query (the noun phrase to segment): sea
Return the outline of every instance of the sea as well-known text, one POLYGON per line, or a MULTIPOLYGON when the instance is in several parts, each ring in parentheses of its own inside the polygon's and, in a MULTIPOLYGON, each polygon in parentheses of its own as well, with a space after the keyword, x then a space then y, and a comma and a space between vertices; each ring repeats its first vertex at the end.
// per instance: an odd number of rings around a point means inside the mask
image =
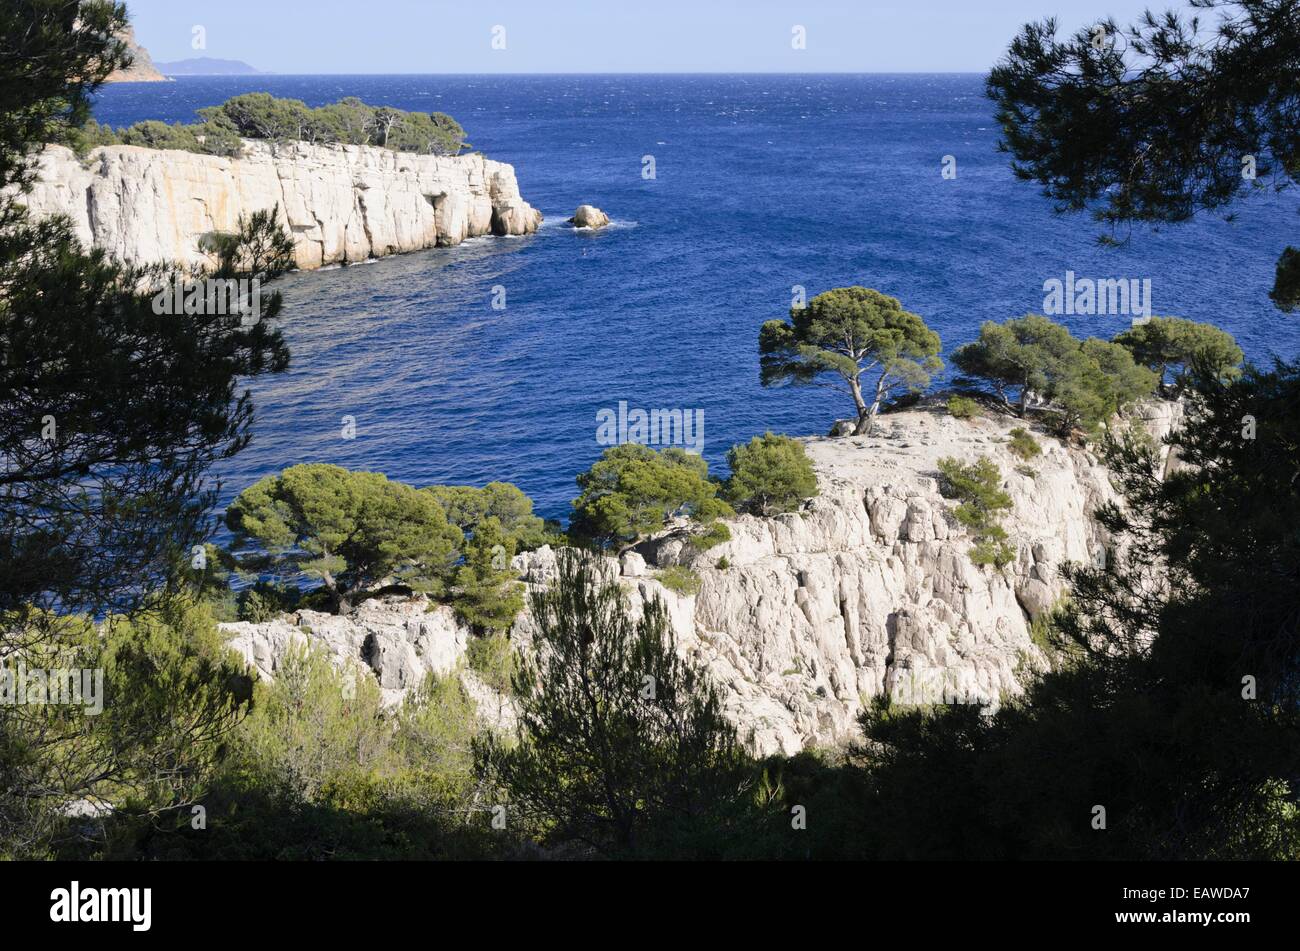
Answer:
MULTIPOLYGON (((476 238, 461 245, 287 277, 278 284, 287 301, 281 322, 293 355, 288 372, 247 381, 256 405, 253 444, 218 471, 226 501, 255 480, 299 462, 325 462, 372 471, 415 485, 515 482, 547 517, 567 518, 579 475, 604 451, 598 422, 622 411, 678 410, 703 423, 702 454, 721 475, 728 447, 763 433, 822 434, 853 409, 847 394, 830 388, 765 389, 760 385, 757 336, 763 321, 786 316, 793 301, 837 286, 864 285, 897 297, 942 335, 945 355, 977 335, 980 324, 1043 311, 1047 282, 1081 278, 1149 281, 1151 313, 1213 322, 1231 332, 1256 363, 1300 357, 1300 317, 1279 313, 1267 298, 1279 252, 1297 236, 1296 196, 1264 190, 1234 206, 1235 218, 1205 214, 1186 224, 1111 232, 1085 214, 1058 214, 1034 184, 1014 178, 979 74, 731 75, 462 75, 189 77, 170 83, 114 85, 97 94, 95 117, 116 127, 147 119, 193 122, 195 110, 253 90, 323 105, 347 96, 407 110, 448 112, 463 125, 474 148, 515 168, 524 198, 547 216, 540 233, 525 238, 476 238), (578 232, 564 224, 579 204, 596 204, 613 219, 607 230, 578 232)), ((1059 316, 1077 335, 1109 337, 1132 324, 1130 314, 1059 316)))

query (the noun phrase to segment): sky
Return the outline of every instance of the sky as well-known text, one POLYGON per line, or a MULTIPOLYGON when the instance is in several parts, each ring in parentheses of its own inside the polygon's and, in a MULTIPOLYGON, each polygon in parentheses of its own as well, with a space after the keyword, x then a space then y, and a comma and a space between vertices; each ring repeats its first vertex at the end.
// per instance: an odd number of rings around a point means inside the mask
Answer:
MULTIPOLYGON (((1128 23, 1152 0, 678 0, 196 0, 126 0, 139 40, 159 62, 203 56, 242 60, 264 71, 282 73, 828 72, 984 72, 995 63, 1024 23, 1054 16, 1068 32, 1110 16, 1128 23), (805 48, 795 49, 796 27, 804 28, 805 48), (207 48, 195 48, 199 36, 207 48)), ((1155 9, 1185 9, 1185 0, 1153 0, 1155 9)))

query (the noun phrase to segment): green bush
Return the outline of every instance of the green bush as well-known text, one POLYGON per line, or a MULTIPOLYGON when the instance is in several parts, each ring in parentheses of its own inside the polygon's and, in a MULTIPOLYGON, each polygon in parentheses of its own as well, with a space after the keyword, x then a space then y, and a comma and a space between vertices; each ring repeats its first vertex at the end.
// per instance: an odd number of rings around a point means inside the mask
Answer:
POLYGON ((250 93, 234 97, 220 105, 197 110, 201 122, 188 124, 144 121, 118 131, 90 120, 83 127, 64 125, 56 131, 56 140, 83 155, 96 146, 120 144, 226 156, 239 155, 243 139, 283 142, 302 141, 314 144, 342 144, 367 145, 420 154, 455 155, 467 147, 464 130, 453 118, 441 112, 423 113, 371 106, 354 97, 314 109, 299 100, 277 98, 267 93, 250 93))
POLYGON ((499 521, 494 515, 481 523, 465 547, 464 562, 455 572, 452 594, 452 603, 459 617, 478 633, 503 632, 508 630, 523 607, 523 588, 510 564, 514 554, 514 541, 502 529, 499 521))
POLYGON ((238 620, 255 623, 263 623, 274 619, 284 613, 292 612, 298 608, 302 599, 300 590, 293 586, 266 581, 260 581, 240 592, 236 601, 238 620))
POLYGON ((658 580, 668 589, 683 596, 693 596, 698 594, 701 588, 701 578, 696 572, 683 566, 674 565, 661 570, 658 580))
POLYGON ((975 543, 971 553, 972 561, 978 565, 992 565, 1000 569, 1014 560, 1016 552, 1007 542, 1007 533, 999 523, 1000 514, 1011 508, 1013 503, 1009 495, 1000 488, 1001 475, 996 465, 986 457, 981 457, 972 464, 964 464, 954 458, 943 458, 937 463, 942 477, 942 490, 945 496, 960 501, 954 514, 958 521, 970 531, 975 543))
POLYGON ((1181 390, 1193 364, 1199 363, 1205 371, 1213 375, 1229 378, 1238 374, 1244 354, 1231 335, 1211 324, 1170 317, 1154 317, 1118 334, 1112 341, 1128 350, 1137 363, 1155 372, 1161 385, 1171 385, 1174 390, 1181 390))
POLYGON ((303 464, 265 478, 242 492, 226 512, 227 523, 236 536, 236 547, 260 547, 261 551, 244 558, 242 567, 280 572, 299 571, 319 579, 342 613, 349 613, 356 601, 386 581, 404 584, 418 590, 441 591, 464 539, 460 529, 448 524, 444 511, 433 497, 378 473, 356 472, 326 464, 303 464))
POLYGON ((470 668, 488 685, 501 692, 508 692, 511 688, 511 679, 515 671, 517 662, 516 653, 507 635, 499 631, 487 635, 471 637, 467 646, 467 658, 470 668))
POLYGON ((623 587, 608 579, 603 566, 592 555, 571 549, 561 552, 556 579, 547 590, 533 595, 533 616, 537 619, 534 647, 517 679, 520 700, 519 735, 512 748, 489 733, 476 748, 484 779, 508 801, 511 820, 546 841, 610 858, 717 858, 757 831, 758 823, 748 823, 753 795, 748 766, 732 726, 723 715, 721 696, 702 669, 684 659, 675 648, 673 628, 663 602, 656 597, 636 613, 629 611, 623 587))
POLYGON ((965 376, 987 382, 1008 411, 1024 418, 1037 401, 1046 401, 1045 409, 1054 416, 1063 434, 1078 428, 1090 433, 1096 431, 1110 416, 1156 390, 1156 374, 1135 362, 1132 354, 1122 346, 1095 338, 1079 341, 1066 327, 1040 315, 1030 315, 1001 323, 984 322, 977 340, 959 347, 953 354, 953 362, 965 376))
POLYGON ((690 545, 697 551, 705 551, 729 540, 733 537, 727 525, 721 522, 714 522, 706 528, 704 532, 692 535, 689 540, 690 545))
POLYGON ((796 510, 804 500, 814 497, 818 491, 816 476, 803 444, 790 437, 769 432, 744 444, 733 446, 727 455, 731 474, 724 488, 724 496, 736 509, 763 516, 768 516, 796 510))
POLYGON ((703 458, 678 448, 671 448, 658 452, 644 445, 629 443, 608 448, 589 471, 576 478, 581 494, 573 503, 574 513, 569 533, 575 541, 602 546, 629 547, 663 529, 671 517, 688 517, 698 524, 707 526, 719 517, 734 514, 730 506, 717 497, 718 486, 708 479, 708 464, 703 458))
POLYGON ((968 420, 980 417, 979 403, 967 397, 953 396, 947 400, 947 409, 950 415, 957 419, 968 420))
POLYGON ((1026 461, 1041 455, 1042 450, 1040 445, 1026 429, 1018 427, 1011 430, 1008 447, 1010 451, 1026 461))

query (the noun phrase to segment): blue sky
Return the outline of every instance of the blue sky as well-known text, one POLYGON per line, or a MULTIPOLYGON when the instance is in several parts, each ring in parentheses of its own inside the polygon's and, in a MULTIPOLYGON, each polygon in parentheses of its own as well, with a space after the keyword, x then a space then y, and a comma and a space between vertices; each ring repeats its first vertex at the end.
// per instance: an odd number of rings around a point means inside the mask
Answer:
MULTIPOLYGON (((1145 7, 1143 0, 663 0, 319 0, 127 0, 138 37, 156 59, 163 62, 199 56, 245 60, 259 69, 283 73, 696 72, 982 72, 994 63, 1024 23, 1054 14, 1068 31, 1110 15, 1126 23, 1145 7), (806 49, 792 49, 792 29, 797 25, 806 29, 806 49), (206 30, 206 51, 191 48, 195 26, 206 30), (493 27, 505 27, 505 50, 492 49, 493 27)), ((1185 9, 1184 0, 1154 0, 1156 9, 1185 9)))

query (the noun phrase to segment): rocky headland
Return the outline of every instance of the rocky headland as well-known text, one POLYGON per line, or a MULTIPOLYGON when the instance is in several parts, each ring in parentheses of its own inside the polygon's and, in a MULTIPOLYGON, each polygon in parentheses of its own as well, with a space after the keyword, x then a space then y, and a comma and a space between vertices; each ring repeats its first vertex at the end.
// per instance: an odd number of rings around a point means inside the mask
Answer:
MULTIPOLYGON (((1033 622, 1050 611, 1064 594, 1063 564, 1093 560, 1110 543, 1091 515, 1103 502, 1119 500, 1107 471, 1094 454, 1036 431, 1043 453, 1029 463, 1009 450, 1009 432, 1022 422, 1001 416, 963 421, 932 405, 886 414, 874 436, 806 439, 821 492, 800 511, 769 518, 742 516, 728 521, 732 539, 701 553, 688 544, 685 531, 668 531, 612 563, 633 606, 653 597, 662 597, 674 622, 678 649, 706 667, 722 690, 728 715, 753 753, 768 754, 842 743, 857 735, 856 717, 873 698, 885 693, 902 703, 995 702, 1020 693, 1022 670, 1050 663, 1032 635, 1033 622), (941 495, 936 463, 946 455, 968 462, 985 455, 997 464, 1015 506, 1003 521, 1017 558, 1002 570, 972 564, 968 531, 951 516, 956 503, 941 495), (659 582, 660 569, 679 564, 695 569, 702 581, 697 595, 680 595, 659 582)), ((288 646, 295 641, 321 643, 341 662, 350 658, 372 670, 390 703, 397 701, 430 671, 460 676, 488 722, 509 725, 510 701, 487 688, 462 661, 470 634, 447 607, 429 608, 423 598, 367 601, 352 617, 338 617, 306 611, 266 623, 225 624, 235 648, 264 676, 272 677, 288 646)), ((1180 404, 1156 401, 1136 409, 1131 419, 1158 439, 1179 423, 1180 404)), ((547 548, 517 556, 513 565, 529 588, 545 586, 555 573, 555 552, 547 548)), ((527 650, 532 622, 526 609, 510 634, 516 644, 527 650)))
POLYGON ((129 26, 118 35, 131 52, 132 62, 126 69, 116 70, 105 80, 110 83, 141 82, 169 82, 168 77, 162 74, 155 65, 148 51, 136 41, 134 29, 129 26))
POLYGON ((183 151, 121 146, 96 147, 83 159, 64 146, 48 146, 40 156, 39 179, 24 201, 36 217, 66 214, 83 242, 133 264, 172 262, 202 266, 211 262, 198 245, 205 233, 234 231, 241 216, 278 206, 294 240, 297 266, 306 269, 455 244, 482 235, 525 235, 537 230, 543 217, 521 197, 513 167, 475 153, 461 156, 418 155, 369 146, 284 144, 247 140, 242 157, 230 158, 183 151))

